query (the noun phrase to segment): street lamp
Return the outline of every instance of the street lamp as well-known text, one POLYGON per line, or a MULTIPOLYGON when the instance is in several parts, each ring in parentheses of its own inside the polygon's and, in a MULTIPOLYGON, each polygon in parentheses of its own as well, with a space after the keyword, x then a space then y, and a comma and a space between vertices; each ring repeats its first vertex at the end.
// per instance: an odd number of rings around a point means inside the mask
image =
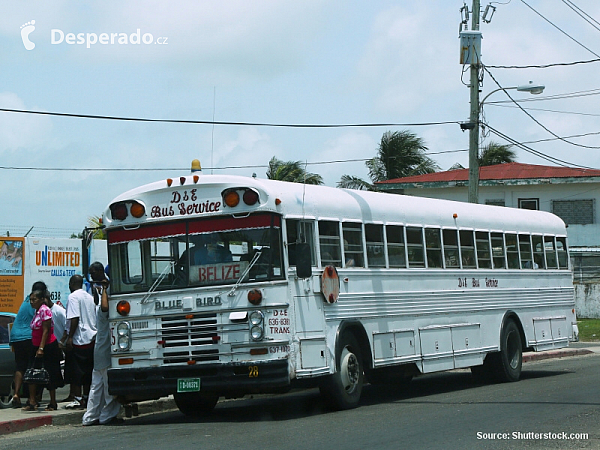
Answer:
POLYGON ((494 93, 499 91, 516 90, 522 92, 528 92, 535 95, 542 93, 546 86, 534 84, 530 80, 529 84, 511 87, 501 88, 496 89, 487 94, 480 102, 476 102, 478 96, 479 95, 471 96, 471 114, 469 126, 461 125, 462 129, 469 129, 470 136, 469 145, 469 180, 468 201, 471 203, 478 203, 479 169, 479 133, 480 125, 479 118, 484 104, 488 97, 494 93), (472 103, 475 98, 475 104, 472 103))

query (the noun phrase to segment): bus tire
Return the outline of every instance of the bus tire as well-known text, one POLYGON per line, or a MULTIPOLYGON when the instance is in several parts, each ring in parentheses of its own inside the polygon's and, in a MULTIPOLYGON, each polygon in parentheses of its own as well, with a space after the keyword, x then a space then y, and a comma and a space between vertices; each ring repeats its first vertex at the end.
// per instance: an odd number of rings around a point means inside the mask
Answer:
POLYGON ((500 346, 500 352, 487 356, 493 357, 494 369, 494 373, 498 381, 505 382, 514 382, 520 379, 522 367, 522 343, 520 330, 514 320, 508 319, 502 328, 500 346))
POLYGON ((180 412, 187 416, 201 416, 210 413, 216 405, 219 397, 215 394, 204 394, 197 392, 186 393, 185 394, 179 393, 174 394, 174 400, 180 412))
POLYGON ((364 379, 364 363, 358 342, 352 333, 345 333, 340 337, 339 349, 336 353, 336 372, 325 379, 319 387, 322 396, 329 407, 336 410, 343 410, 355 408, 359 405, 364 379))

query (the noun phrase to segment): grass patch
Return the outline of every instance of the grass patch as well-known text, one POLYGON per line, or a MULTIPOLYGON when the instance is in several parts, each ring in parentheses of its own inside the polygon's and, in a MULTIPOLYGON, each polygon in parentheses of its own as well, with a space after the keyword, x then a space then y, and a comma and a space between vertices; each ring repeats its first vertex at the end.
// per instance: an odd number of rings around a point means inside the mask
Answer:
POLYGON ((579 340, 585 342, 596 342, 600 341, 600 319, 580 319, 576 322, 578 322, 579 335, 579 340))

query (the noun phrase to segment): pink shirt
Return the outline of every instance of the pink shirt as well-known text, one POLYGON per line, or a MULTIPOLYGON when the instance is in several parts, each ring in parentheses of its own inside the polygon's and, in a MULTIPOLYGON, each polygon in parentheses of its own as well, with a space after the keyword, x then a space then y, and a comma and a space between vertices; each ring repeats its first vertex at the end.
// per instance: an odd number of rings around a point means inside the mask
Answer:
POLYGON ((56 337, 54 336, 52 320, 52 313, 50 309, 46 304, 42 304, 34 316, 31 323, 32 335, 32 342, 33 346, 37 347, 40 345, 43 333, 43 329, 42 324, 45 321, 50 320, 50 331, 47 340, 45 344, 49 344, 55 341, 56 337))

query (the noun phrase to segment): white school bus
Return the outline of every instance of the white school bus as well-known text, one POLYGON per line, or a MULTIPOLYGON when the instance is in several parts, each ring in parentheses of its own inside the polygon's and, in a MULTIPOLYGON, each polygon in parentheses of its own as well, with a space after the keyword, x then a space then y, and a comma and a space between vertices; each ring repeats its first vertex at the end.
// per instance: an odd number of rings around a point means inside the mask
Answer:
POLYGON ((564 347, 577 338, 572 276, 569 266, 566 227, 562 220, 550 213, 241 177, 193 173, 132 189, 111 201, 103 216, 108 241, 111 285, 110 312, 112 339, 112 366, 109 370, 109 392, 126 402, 173 395, 181 412, 192 415, 211 411, 220 397, 283 392, 295 386, 318 386, 328 405, 339 410, 358 406, 363 383, 405 383, 417 374, 470 367, 476 376, 514 382, 520 378, 523 351, 540 351, 564 347))

